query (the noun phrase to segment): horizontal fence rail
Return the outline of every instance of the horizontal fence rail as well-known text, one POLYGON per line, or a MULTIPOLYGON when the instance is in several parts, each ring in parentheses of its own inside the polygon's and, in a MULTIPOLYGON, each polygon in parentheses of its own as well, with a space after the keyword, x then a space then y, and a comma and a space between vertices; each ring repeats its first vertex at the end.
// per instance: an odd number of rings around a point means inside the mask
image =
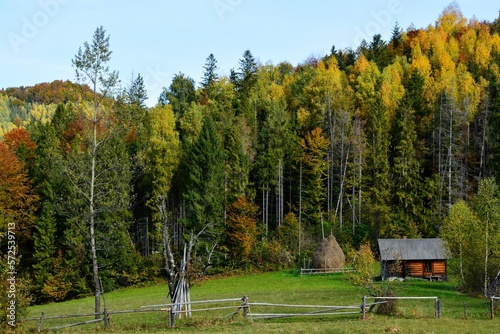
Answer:
POLYGON ((342 272, 340 273, 349 272, 356 272, 355 268, 349 268, 343 267, 345 268, 301 268, 300 273, 301 275, 308 274, 324 274, 337 273, 342 272))

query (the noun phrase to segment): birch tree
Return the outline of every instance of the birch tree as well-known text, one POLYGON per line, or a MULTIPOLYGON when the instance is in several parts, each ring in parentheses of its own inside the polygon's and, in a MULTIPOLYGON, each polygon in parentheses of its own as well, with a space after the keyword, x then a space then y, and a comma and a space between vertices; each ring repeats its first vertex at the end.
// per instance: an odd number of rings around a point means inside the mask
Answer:
POLYGON ((111 111, 112 105, 109 99, 118 83, 118 72, 110 70, 108 64, 111 59, 112 52, 109 47, 109 37, 102 26, 95 30, 91 44, 85 42, 82 49, 81 46, 71 63, 75 68, 77 81, 82 84, 88 84, 92 92, 91 98, 87 102, 91 105, 90 110, 82 110, 81 115, 83 121, 88 127, 84 134, 84 151, 79 153, 71 163, 67 164, 67 173, 77 193, 84 198, 87 207, 85 220, 88 232, 94 289, 96 319, 100 317, 100 306, 101 286, 99 274, 99 265, 96 241, 96 229, 99 213, 107 205, 103 201, 109 193, 114 191, 113 187, 107 188, 104 174, 110 171, 118 172, 123 163, 110 157, 106 157, 100 154, 106 144, 110 142, 111 134, 109 129, 112 125, 108 116, 111 111), (82 164, 78 163, 82 159, 82 164))

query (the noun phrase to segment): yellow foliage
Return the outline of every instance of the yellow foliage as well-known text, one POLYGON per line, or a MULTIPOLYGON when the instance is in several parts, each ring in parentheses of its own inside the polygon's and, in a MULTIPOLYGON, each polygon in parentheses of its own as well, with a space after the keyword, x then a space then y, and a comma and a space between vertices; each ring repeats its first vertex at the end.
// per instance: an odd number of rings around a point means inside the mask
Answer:
POLYGON ((403 68, 400 63, 396 62, 385 68, 382 74, 381 97, 383 105, 387 108, 392 117, 399 103, 403 97, 405 92, 404 87, 402 83, 403 72, 403 68))
POLYGON ((457 70, 457 86, 455 92, 455 97, 456 101, 461 104, 464 111, 468 112, 468 120, 470 121, 473 119, 477 112, 480 101, 481 93, 481 88, 480 84, 477 84, 471 74, 467 70, 463 64, 460 64, 457 70))
POLYGON ((472 29, 468 29, 463 35, 461 39, 461 50, 466 59, 464 60, 468 61, 472 61, 474 58, 475 47, 476 41, 476 31, 472 29))
MULTIPOLYGON (((479 31, 474 54, 474 62, 478 65, 481 70, 485 71, 488 67, 491 60, 491 53, 493 46, 493 39, 487 27, 483 26, 479 31)), ((497 37, 499 35, 494 35, 497 37)))
POLYGON ((436 22, 436 26, 441 28, 449 35, 453 35, 466 27, 467 21, 463 15, 457 3, 454 2, 445 8, 443 12, 436 22))
POLYGON ((300 108, 297 113, 297 120, 299 125, 301 126, 305 126, 307 123, 310 117, 310 111, 304 108, 300 108))
POLYGON ((417 45, 412 51, 413 52, 412 57, 412 59, 410 69, 413 70, 417 70, 421 76, 422 75, 425 79, 431 75, 431 65, 429 59, 426 55, 421 52, 420 46, 417 45))
POLYGON ((497 34, 496 34, 491 37, 492 52, 499 54, 500 54, 500 36, 497 34))
POLYGON ((451 58, 454 63, 458 62, 459 58, 459 45, 456 39, 452 37, 451 37, 448 42, 447 47, 447 51, 451 58))
MULTIPOLYGON (((431 43, 428 32, 424 30, 418 30, 417 34, 413 38, 411 41, 410 46, 412 50, 413 50, 418 47, 421 52, 426 53, 430 50, 431 44, 431 43)), ((435 30, 431 27, 430 28, 429 27, 430 31, 431 31, 435 30)))

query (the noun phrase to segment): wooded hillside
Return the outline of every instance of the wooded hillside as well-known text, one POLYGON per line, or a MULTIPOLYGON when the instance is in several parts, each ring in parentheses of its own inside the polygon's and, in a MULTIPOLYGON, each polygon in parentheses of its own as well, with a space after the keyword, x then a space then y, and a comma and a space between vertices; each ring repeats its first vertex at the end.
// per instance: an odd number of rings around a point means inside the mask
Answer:
POLYGON ((354 50, 333 50, 322 59, 309 59, 300 65, 259 63, 248 49, 228 77, 220 76, 215 55, 208 56, 200 84, 180 72, 166 86, 155 107, 147 109, 143 79, 139 74, 125 87, 97 91, 88 83, 56 82, 0 91, 0 131, 1 167, 0 220, 2 233, 9 220, 17 220, 21 267, 33 280, 32 290, 37 301, 61 300, 93 292, 88 223, 95 218, 96 248, 102 282, 105 289, 139 282, 161 274, 174 274, 186 243, 193 272, 211 272, 244 267, 274 268, 288 266, 310 256, 322 238, 332 233, 343 247, 356 247, 362 242, 395 237, 437 237, 452 205, 460 200, 469 202, 477 191, 480 180, 492 176, 500 185, 500 17, 492 23, 464 18, 457 6, 448 6, 434 24, 422 29, 395 26, 389 42, 377 35, 354 50), (89 202, 93 204, 92 217, 88 215, 89 202))

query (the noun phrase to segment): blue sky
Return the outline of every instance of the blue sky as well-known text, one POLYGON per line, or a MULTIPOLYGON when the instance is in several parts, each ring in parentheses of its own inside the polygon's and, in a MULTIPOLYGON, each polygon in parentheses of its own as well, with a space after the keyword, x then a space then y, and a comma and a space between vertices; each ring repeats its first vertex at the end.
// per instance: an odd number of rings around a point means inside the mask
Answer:
MULTIPOLYGON (((93 33, 101 24, 110 36, 110 47, 113 52, 110 68, 119 71, 123 86, 129 83, 132 73, 140 73, 144 78, 149 97, 148 105, 154 105, 163 87, 169 85, 174 74, 181 72, 192 78, 198 83, 201 79, 206 58, 212 52, 218 61, 219 75, 229 75, 230 69, 238 67, 238 61, 247 48, 262 63, 270 62, 274 64, 284 61, 297 65, 312 55, 321 56, 328 54, 333 44, 337 49, 356 48, 362 39, 370 40, 374 34, 380 33, 385 41, 389 39, 396 20, 404 30, 412 24, 419 29, 434 23, 451 0, 375 0, 371 1, 351 0, 151 0, 132 1, 96 0, 0 0, 0 88, 27 86, 55 80, 75 80, 75 74, 70 62, 84 41, 91 41, 93 33)), ((491 21, 498 17, 500 6, 499 0, 457 0, 465 17, 491 21)))

